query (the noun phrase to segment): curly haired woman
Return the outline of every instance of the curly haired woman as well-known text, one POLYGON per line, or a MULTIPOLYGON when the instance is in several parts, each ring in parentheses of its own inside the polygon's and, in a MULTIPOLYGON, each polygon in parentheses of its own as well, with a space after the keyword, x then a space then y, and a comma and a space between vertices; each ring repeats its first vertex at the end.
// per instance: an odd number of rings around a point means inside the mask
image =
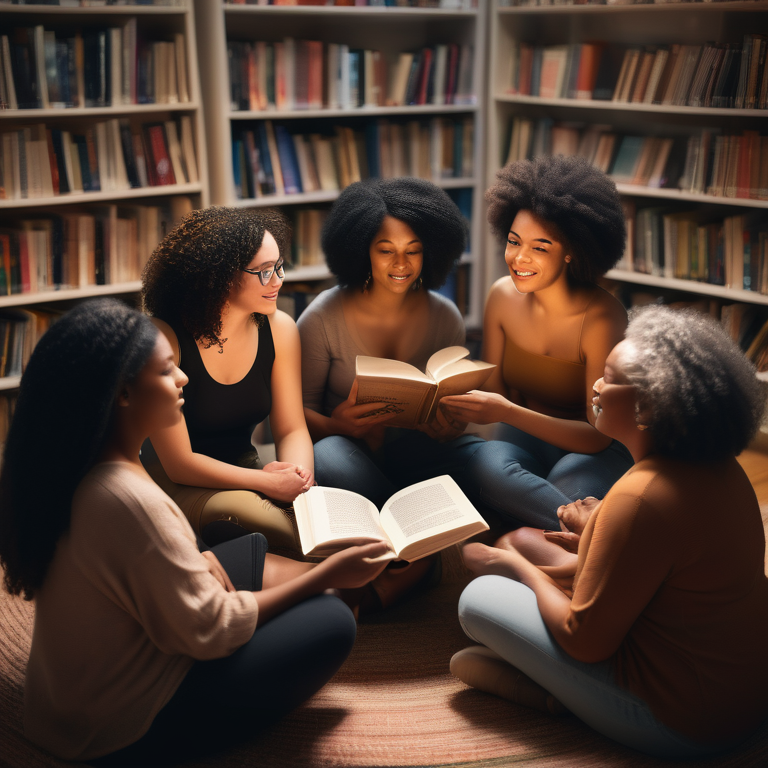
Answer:
POLYGON ((303 394, 307 424, 314 440, 317 477, 320 483, 356 491, 380 506, 399 488, 449 471, 458 460, 458 447, 479 445, 481 439, 464 435, 441 414, 421 431, 385 427, 390 414, 369 415, 376 404, 355 405, 355 361, 357 354, 399 360, 424 370, 429 356, 444 347, 463 344, 465 336, 463 320, 455 305, 433 290, 443 284, 463 252, 467 228, 457 207, 445 192, 429 182, 413 178, 362 181, 346 188, 334 205, 323 231, 323 247, 329 267, 341 284, 321 294, 298 319, 302 345, 303 394))
POLYGON ((143 459, 153 477, 184 511, 195 530, 208 544, 250 531, 262 532, 273 547, 298 548, 293 523, 287 512, 269 500, 288 503, 314 483, 313 450, 302 412, 299 337, 293 319, 276 308, 291 231, 285 217, 273 210, 249 211, 216 207, 192 212, 157 246, 144 271, 142 301, 170 342, 178 365, 182 365, 190 380, 185 389, 184 417, 178 424, 152 435, 143 459), (262 467, 250 438, 255 426, 269 415, 278 459, 262 467))
POLYGON ((760 726, 768 713, 768 583, 764 571, 765 542, 756 493, 735 457, 747 446, 765 413, 766 396, 752 366, 715 320, 694 312, 648 307, 632 315, 625 338, 608 356, 603 374, 594 384, 595 427, 626 445, 636 462, 592 511, 574 555, 567 553, 557 566, 539 567, 514 546, 500 548, 474 543, 464 548, 464 561, 478 577, 463 592, 458 611, 467 635, 484 646, 465 649, 452 658, 451 671, 470 685, 517 701, 521 690, 555 710, 555 699, 596 730, 623 744, 659 757, 702 757, 735 746, 760 726), (568 579, 573 597, 562 587, 568 579))
POLYGON ((444 398, 440 404, 454 419, 481 424, 500 423, 499 438, 478 447, 464 469, 463 489, 478 503, 494 510, 514 524, 558 529, 557 508, 585 495, 601 498, 632 463, 624 446, 595 430, 590 402, 593 382, 601 375, 607 355, 621 338, 626 325, 626 312, 618 301, 595 283, 622 256, 625 238, 624 218, 614 182, 580 158, 555 157, 512 163, 499 171, 497 184, 487 192, 488 219, 494 231, 506 240, 505 259, 510 275, 495 282, 486 301, 482 359, 497 365, 484 390, 444 398))

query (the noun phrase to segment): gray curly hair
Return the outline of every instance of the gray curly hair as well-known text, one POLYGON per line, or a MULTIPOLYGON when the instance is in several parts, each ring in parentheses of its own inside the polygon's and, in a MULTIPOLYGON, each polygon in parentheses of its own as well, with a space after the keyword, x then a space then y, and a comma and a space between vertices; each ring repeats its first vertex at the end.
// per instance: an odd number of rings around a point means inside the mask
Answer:
POLYGON ((767 392, 757 378, 755 368, 719 324, 711 318, 693 310, 674 310, 667 307, 653 306, 632 310, 625 336, 634 349, 623 369, 628 381, 636 387, 638 416, 652 431, 656 452, 682 459, 705 461, 721 459, 739 454, 756 433, 765 412, 767 392))

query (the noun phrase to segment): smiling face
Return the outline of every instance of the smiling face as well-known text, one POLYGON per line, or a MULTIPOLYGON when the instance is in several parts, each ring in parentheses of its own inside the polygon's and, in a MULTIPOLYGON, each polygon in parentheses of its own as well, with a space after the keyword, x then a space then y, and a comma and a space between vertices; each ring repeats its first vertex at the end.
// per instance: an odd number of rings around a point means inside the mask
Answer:
POLYGON ((528 293, 546 288, 566 279, 567 265, 572 259, 562 238, 553 226, 535 216, 530 211, 521 210, 517 214, 510 228, 505 253, 505 259, 516 288, 522 293, 528 293))
POLYGON ((408 224, 391 216, 386 216, 372 241, 370 248, 371 271, 372 283, 371 288, 381 288, 396 293, 406 293, 420 276, 423 264, 423 246, 421 241, 408 224))
POLYGON ((594 396, 592 401, 595 418, 595 427, 604 434, 626 444, 637 435, 636 392, 635 388, 629 381, 625 373, 627 363, 631 360, 634 354, 634 349, 631 343, 625 340, 616 345, 606 359, 604 376, 596 381, 593 387, 594 396))
MULTIPOLYGON (((282 286, 282 280, 275 271, 266 285, 262 285, 259 276, 243 271, 239 282, 230 292, 228 303, 231 307, 242 307, 246 312, 267 315, 273 314, 276 310, 276 303, 279 291, 282 286)), ((282 260, 276 240, 270 232, 266 231, 261 246, 246 267, 247 269, 257 271, 275 267, 282 260)))
POLYGON ((175 425, 181 419, 181 409, 183 405, 182 387, 188 383, 188 377, 175 365, 173 352, 165 335, 158 333, 157 340, 153 351, 144 366, 134 380, 125 386, 125 394, 121 396, 120 403, 128 405, 131 409, 131 418, 135 424, 141 424, 143 434, 149 435, 160 429, 175 425))

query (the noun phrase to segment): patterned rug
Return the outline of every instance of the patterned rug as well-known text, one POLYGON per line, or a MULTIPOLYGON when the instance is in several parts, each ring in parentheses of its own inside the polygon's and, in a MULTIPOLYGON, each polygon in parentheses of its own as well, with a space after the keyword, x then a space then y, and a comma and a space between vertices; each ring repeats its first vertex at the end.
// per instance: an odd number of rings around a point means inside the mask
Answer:
MULTIPOLYGON (((264 768, 380 766, 453 766, 464 768, 499 768, 510 765, 549 768, 657 768, 675 763, 650 758, 611 742, 572 717, 555 719, 468 688, 448 673, 450 655, 469 644, 457 621, 456 604, 467 577, 454 550, 444 554, 444 578, 439 586, 360 624, 356 647, 338 675, 309 701, 274 727, 253 736, 241 745, 208 757, 196 756, 179 763, 184 768, 244 768, 249 765, 264 768)), ((20 732, 23 675, 31 637, 33 607, 2 592, 0 596, 0 765, 4 768, 64 768, 71 765, 46 755, 26 742, 20 732)), ((715 768, 762 768, 768 764, 768 726, 737 752, 713 760, 684 763, 688 766, 715 768)))

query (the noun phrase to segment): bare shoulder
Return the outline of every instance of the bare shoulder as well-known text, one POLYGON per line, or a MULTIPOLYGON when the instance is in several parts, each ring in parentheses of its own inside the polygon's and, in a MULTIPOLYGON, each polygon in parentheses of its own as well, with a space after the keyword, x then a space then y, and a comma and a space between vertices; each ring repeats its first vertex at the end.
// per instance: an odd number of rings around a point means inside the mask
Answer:
POLYGON ((585 349, 596 343, 602 348, 606 345, 611 348, 622 339, 627 325, 627 312, 621 302, 602 288, 596 287, 594 295, 589 304, 584 321, 582 336, 582 345, 585 349))
POLYGON ((276 343, 281 342, 289 342, 298 339, 298 331, 295 322, 290 315, 283 311, 278 309, 273 314, 266 316, 269 322, 273 337, 276 343))
POLYGON ((517 302, 520 298, 520 294, 516 291, 511 277, 505 276, 495 281, 489 291, 486 302, 486 309, 495 311, 502 308, 508 309, 511 303, 517 302))
POLYGON ((180 353, 178 339, 175 332, 168 323, 158 318, 152 317, 150 319, 153 324, 157 327, 159 331, 165 335, 169 342, 173 351, 176 363, 178 366, 180 353))

